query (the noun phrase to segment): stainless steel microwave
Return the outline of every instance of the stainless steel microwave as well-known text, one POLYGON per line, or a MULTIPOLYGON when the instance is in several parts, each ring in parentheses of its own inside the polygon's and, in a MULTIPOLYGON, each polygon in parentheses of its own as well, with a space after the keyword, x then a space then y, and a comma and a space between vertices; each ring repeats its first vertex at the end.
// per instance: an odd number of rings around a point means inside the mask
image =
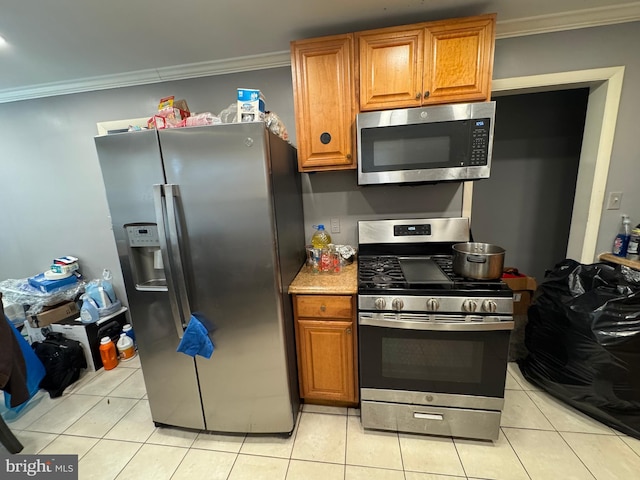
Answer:
POLYGON ((496 102, 483 102, 369 112, 357 114, 358 185, 377 184, 455 181, 464 181, 488 178, 490 174, 496 102))

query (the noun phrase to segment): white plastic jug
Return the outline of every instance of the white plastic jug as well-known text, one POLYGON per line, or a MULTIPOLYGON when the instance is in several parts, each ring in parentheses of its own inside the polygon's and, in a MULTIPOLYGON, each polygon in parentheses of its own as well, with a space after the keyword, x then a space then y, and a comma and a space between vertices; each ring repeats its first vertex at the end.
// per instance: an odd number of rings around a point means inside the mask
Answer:
POLYGON ((133 341, 125 332, 121 333, 116 346, 118 350, 121 361, 126 361, 131 359, 131 358, 135 357, 136 353, 133 341))

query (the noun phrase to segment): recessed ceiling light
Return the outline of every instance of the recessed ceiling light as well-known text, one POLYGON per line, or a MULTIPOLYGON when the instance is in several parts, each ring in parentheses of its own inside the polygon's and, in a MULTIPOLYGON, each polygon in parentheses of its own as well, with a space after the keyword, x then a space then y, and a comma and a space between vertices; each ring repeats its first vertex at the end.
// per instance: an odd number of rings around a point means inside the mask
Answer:
POLYGON ((3 46, 7 45, 7 42, 5 38, 0 35, 0 47, 4 47, 3 46))

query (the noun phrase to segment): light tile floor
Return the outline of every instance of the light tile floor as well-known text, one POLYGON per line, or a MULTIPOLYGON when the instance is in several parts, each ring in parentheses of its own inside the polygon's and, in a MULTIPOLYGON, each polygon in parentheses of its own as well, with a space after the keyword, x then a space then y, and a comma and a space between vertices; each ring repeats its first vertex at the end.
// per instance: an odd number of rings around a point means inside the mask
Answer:
POLYGON ((512 480, 586 479, 611 480, 640 478, 640 441, 617 432, 563 404, 528 383, 522 376, 516 364, 509 364, 501 433, 498 442, 489 442, 363 430, 358 410, 304 405, 291 438, 243 435, 224 435, 167 428, 156 428, 152 422, 138 360, 134 359, 112 370, 86 374, 58 399, 51 399, 42 390, 18 416, 4 410, 2 415, 25 447, 22 453, 78 454, 80 479, 193 480, 422 480, 489 479, 512 480))

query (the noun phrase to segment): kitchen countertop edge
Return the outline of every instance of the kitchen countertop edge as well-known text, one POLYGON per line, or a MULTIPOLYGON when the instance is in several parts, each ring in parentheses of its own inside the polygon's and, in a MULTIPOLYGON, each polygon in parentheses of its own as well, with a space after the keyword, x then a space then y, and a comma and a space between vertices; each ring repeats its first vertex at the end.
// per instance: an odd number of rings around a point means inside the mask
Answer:
POLYGON ((357 294, 357 264, 355 263, 349 265, 345 265, 341 273, 337 274, 313 274, 303 266, 298 273, 289 287, 288 294, 357 294))

